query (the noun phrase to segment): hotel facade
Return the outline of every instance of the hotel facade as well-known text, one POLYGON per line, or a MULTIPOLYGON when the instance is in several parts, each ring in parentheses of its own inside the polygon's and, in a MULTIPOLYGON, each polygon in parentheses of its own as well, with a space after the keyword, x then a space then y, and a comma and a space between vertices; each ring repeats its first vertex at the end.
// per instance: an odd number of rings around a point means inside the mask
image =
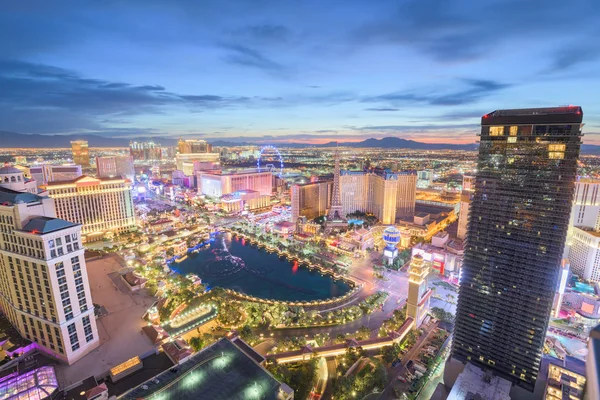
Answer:
POLYGON ((4 315, 21 335, 34 343, 33 345, 52 357, 69 364, 73 363, 98 346, 99 340, 81 238, 81 225, 56 218, 52 199, 27 192, 11 190, 0 185, 0 306, 4 315))
POLYGON ((128 179, 116 178, 99 179, 84 175, 72 181, 54 182, 44 186, 50 197, 54 200, 57 217, 82 225, 82 233, 85 241, 101 240, 106 234, 117 234, 133 230, 136 226, 135 216, 131 190, 131 183, 128 179))
POLYGON ((343 216, 357 211, 374 214, 383 224, 394 224, 397 218, 414 215, 415 206, 416 187, 417 175, 413 172, 391 172, 384 170, 370 170, 368 171, 342 171, 340 177, 340 190, 343 216))

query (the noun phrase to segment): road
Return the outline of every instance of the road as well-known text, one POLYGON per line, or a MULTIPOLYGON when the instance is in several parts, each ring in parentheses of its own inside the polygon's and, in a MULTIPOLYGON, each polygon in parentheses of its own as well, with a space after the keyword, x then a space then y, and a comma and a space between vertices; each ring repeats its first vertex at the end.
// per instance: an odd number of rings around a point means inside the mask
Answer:
POLYGON ((328 366, 327 362, 324 358, 320 358, 318 362, 317 371, 317 382, 310 395, 309 396, 309 400, 314 400, 321 399, 327 387, 329 381, 328 377, 329 375, 328 370, 328 366))
POLYGON ((335 358, 330 358, 326 360, 327 364, 328 377, 327 384, 322 396, 322 399, 328 399, 332 398, 333 392, 333 383, 337 376, 337 363, 335 358))
POLYGON ((378 399, 395 399, 396 397, 393 388, 394 384, 399 382, 396 379, 398 375, 404 374, 408 362, 416 356, 425 342, 438 325, 437 322, 428 326, 424 334, 420 336, 416 343, 411 348, 404 357, 399 365, 391 368, 388 374, 388 378, 390 381, 378 399))

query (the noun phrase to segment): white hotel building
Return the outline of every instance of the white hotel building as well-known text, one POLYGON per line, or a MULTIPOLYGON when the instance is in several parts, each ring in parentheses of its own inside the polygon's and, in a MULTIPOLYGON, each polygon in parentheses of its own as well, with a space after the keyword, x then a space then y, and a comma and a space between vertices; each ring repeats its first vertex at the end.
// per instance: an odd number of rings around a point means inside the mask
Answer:
POLYGON ((34 342, 36 347, 58 360, 71 364, 98 346, 99 340, 84 256, 84 248, 81 241, 81 225, 56 218, 52 199, 23 191, 17 191, 0 186, 0 307, 3 313, 22 336, 34 342))
POLYGON ((128 179, 116 178, 95 178, 83 175, 78 178, 68 181, 53 182, 43 186, 54 201, 56 208, 56 214, 60 218, 83 225, 82 232, 85 241, 101 240, 107 233, 116 234, 130 231, 136 227, 136 223, 131 188, 131 183, 128 179))

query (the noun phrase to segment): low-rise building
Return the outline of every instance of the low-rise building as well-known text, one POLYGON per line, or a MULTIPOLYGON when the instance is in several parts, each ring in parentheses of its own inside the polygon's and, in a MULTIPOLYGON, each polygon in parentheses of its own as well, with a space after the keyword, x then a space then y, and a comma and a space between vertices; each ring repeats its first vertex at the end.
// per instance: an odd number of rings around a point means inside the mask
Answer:
POLYGON ((221 209, 228 213, 239 213, 245 211, 255 211, 268 209, 271 205, 271 195, 261 195, 260 192, 253 190, 243 190, 221 196, 221 209))
POLYGON ((572 272, 587 281, 600 282, 600 232, 589 228, 584 228, 574 227, 572 230, 571 243, 568 256, 572 272))

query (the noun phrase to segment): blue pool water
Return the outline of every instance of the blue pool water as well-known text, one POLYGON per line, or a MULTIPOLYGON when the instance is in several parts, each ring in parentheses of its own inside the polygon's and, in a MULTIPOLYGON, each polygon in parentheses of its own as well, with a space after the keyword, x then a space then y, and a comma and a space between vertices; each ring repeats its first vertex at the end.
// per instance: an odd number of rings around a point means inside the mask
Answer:
POLYGON ((573 289, 577 292, 587 294, 593 294, 595 293, 594 288, 592 285, 581 282, 576 282, 574 287, 573 289))
POLYGON ((202 279, 203 283, 213 287, 221 287, 235 290, 256 297, 289 301, 307 301, 324 299, 341 296, 352 289, 346 282, 334 279, 328 275, 323 275, 317 270, 311 270, 306 267, 302 266, 252 245, 240 238, 233 238, 230 233, 217 235, 212 243, 199 249, 198 253, 188 254, 188 258, 179 263, 170 263, 171 268, 180 273, 195 273, 202 279))

